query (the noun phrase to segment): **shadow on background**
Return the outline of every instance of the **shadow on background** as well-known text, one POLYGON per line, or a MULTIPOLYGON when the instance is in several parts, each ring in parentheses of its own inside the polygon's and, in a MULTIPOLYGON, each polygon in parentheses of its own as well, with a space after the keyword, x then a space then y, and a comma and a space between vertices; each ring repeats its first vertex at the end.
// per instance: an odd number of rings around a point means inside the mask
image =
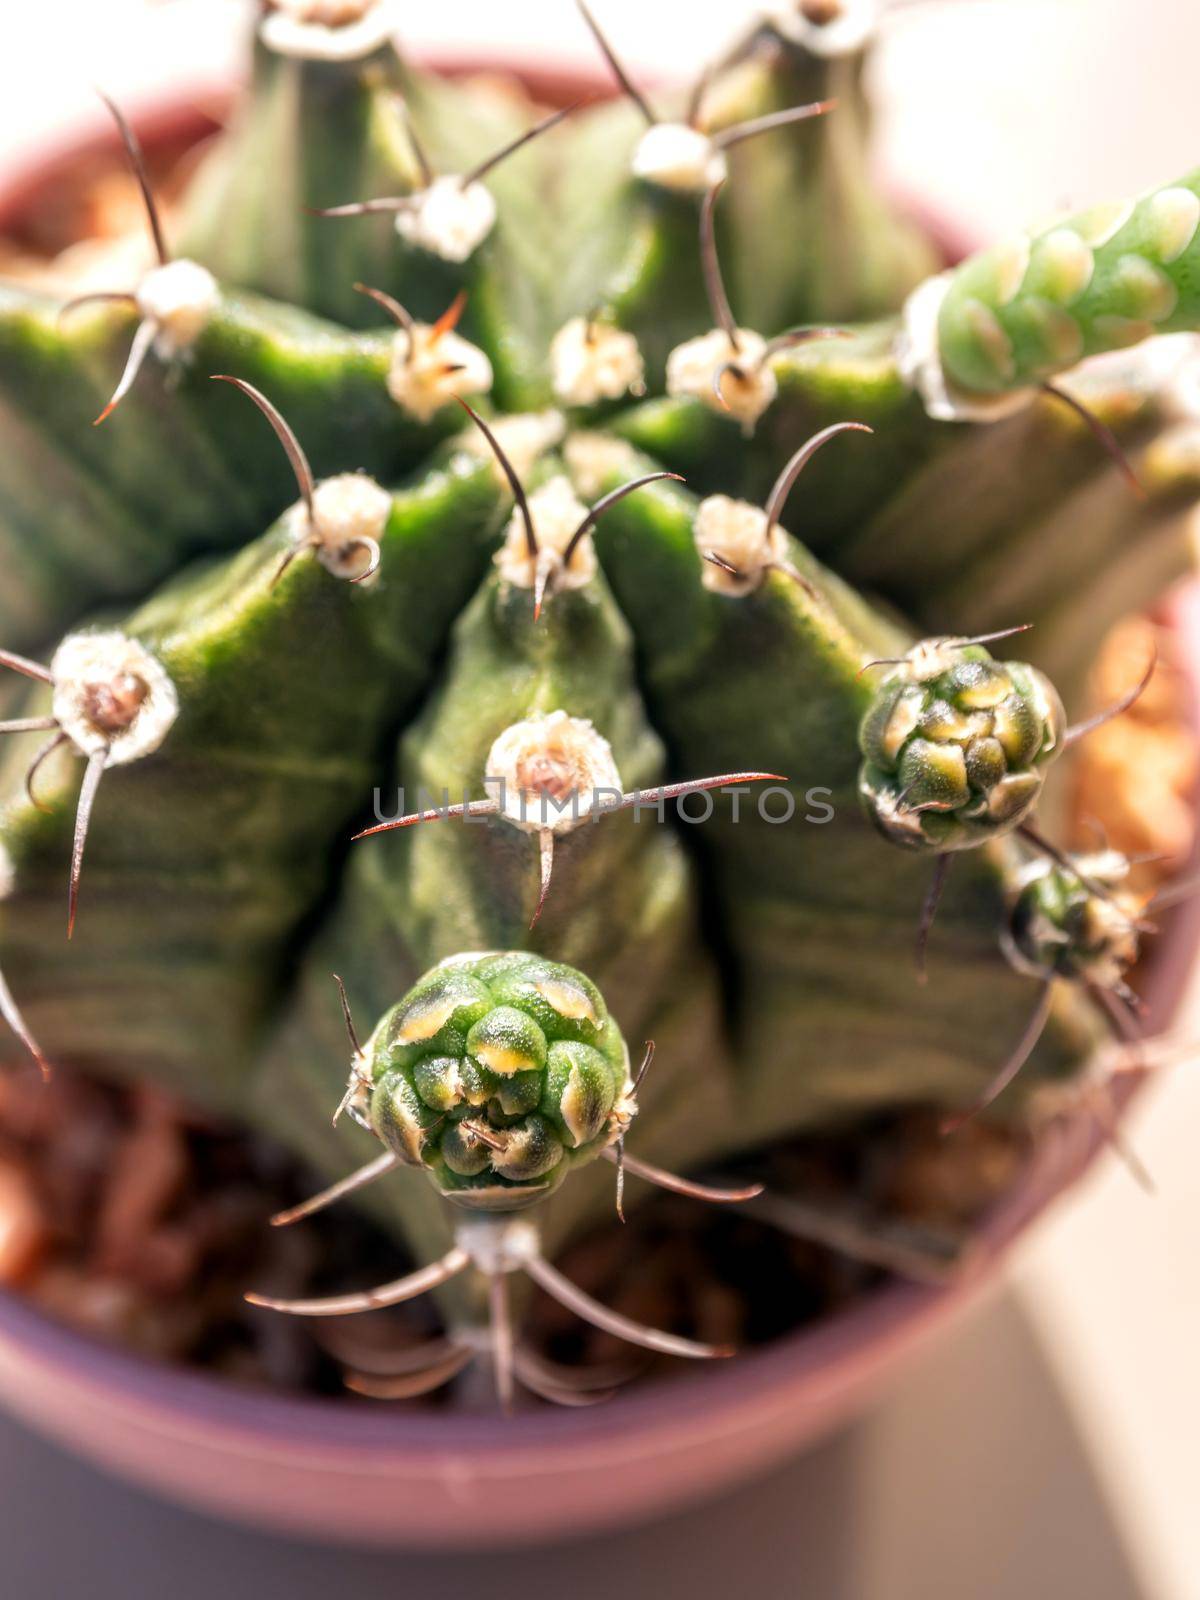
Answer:
POLYGON ((877 1412, 803 1458, 714 1504, 631 1532, 533 1551, 463 1555, 344 1551, 260 1536, 156 1502, 77 1463, 0 1417, 0 1593, 15 1600, 128 1600, 167 1595, 172 1600, 349 1600, 399 1596, 428 1600, 512 1600, 556 1592, 577 1600, 725 1600, 752 1591, 756 1600, 1022 1600, 1054 1594, 1085 1595, 1091 1600, 1144 1600, 1047 1365, 1014 1298, 993 1303, 939 1346, 877 1412))

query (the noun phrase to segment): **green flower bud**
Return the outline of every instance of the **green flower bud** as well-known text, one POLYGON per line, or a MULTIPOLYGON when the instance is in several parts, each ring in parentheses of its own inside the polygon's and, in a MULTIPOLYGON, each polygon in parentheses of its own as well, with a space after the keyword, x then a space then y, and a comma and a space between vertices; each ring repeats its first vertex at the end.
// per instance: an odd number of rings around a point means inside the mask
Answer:
POLYGON ((452 958, 429 973, 382 1019, 366 1048, 364 1072, 373 1084, 367 1119, 373 1132, 407 1164, 423 1166, 444 1194, 475 1209, 509 1210, 532 1202, 557 1185, 572 1166, 597 1155, 628 1126, 628 1057, 624 1042, 596 986, 574 969, 529 954, 488 954, 452 958))
POLYGON ((996 662, 982 646, 951 638, 936 638, 919 643, 879 686, 860 724, 859 741, 864 759, 859 778, 859 792, 869 816, 888 840, 908 848, 941 852, 973 847, 1011 830, 1030 816, 1040 794, 1046 767, 1061 751, 1066 720, 1056 690, 1038 670, 1018 662, 996 662))
POLYGON ((1046 979, 1055 976, 1117 990, 1122 988, 1127 971, 1137 960, 1139 944, 1137 921, 1140 909, 1134 896, 1118 890, 1129 874, 1129 862, 1119 852, 1109 850, 1073 858, 1073 872, 1051 861, 1033 861, 1022 874, 1004 937, 1005 954, 1018 970, 1046 979), (1112 893, 1109 899, 1095 892, 1095 886, 1112 893))

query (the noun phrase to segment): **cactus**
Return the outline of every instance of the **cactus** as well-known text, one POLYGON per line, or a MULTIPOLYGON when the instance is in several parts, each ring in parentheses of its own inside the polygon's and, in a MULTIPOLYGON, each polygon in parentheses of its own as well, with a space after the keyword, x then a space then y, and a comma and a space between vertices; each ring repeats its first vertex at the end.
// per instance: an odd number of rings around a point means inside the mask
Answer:
MULTIPOLYGON (((22 1051, 111 1079, 155 1079, 215 1115, 280 1138, 332 1183, 313 1204, 354 1196, 418 1259, 414 1276, 338 1303, 351 1311, 435 1287, 453 1328, 483 1314, 474 1266, 487 1282, 500 1389, 548 1387, 514 1347, 506 1279, 518 1269, 625 1337, 631 1327, 563 1281, 554 1252, 611 1213, 625 1173, 715 1201, 749 1200, 756 1154, 801 1133, 845 1137, 881 1114, 931 1108, 951 1123, 1007 1092, 989 1113, 1025 1126, 1046 1086, 1081 1084, 1112 1021, 1136 942, 1105 860, 1074 865, 1054 845, 1076 709, 1099 634, 1187 569, 1200 472, 1196 410, 1178 342, 1149 335, 1195 328, 1196 181, 1029 235, 934 276, 938 253, 871 185, 862 77, 878 8, 840 2, 779 6, 684 95, 646 97, 594 13, 579 6, 623 92, 611 102, 554 110, 416 69, 396 50, 385 0, 266 0, 244 105, 193 181, 180 217, 160 218, 133 132, 113 107, 146 199, 154 255, 140 282, 70 303, 17 283, 0 287, 0 666, 5 667, 0 1010, 22 1051), (344 1060, 333 972, 343 974, 345 1013, 382 1020, 354 1055, 345 1122, 331 1126, 344 1060), (657 1065, 624 1156, 638 1098, 623 1037, 656 1041, 657 1065), (748 1177, 733 1189, 675 1176, 734 1160, 748 1177), (916 984, 908 951, 915 921, 935 983, 916 984), (986 647, 1017 631, 1022 661, 996 660, 986 647)), ((458 1376, 471 1350, 456 1342, 405 1393, 458 1376)), ((633 1329, 655 1348, 696 1355, 675 1336, 633 1329)))

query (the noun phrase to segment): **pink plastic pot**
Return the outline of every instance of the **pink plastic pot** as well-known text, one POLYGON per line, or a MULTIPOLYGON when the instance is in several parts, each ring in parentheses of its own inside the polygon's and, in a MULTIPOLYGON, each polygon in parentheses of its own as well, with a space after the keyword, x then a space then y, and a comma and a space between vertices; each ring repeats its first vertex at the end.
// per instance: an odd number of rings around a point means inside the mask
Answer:
MULTIPOLYGON (((158 1493, 243 1522, 348 1541, 454 1547, 511 1545, 642 1520, 716 1492, 798 1451, 865 1408, 913 1355, 998 1280, 1006 1252, 1087 1169, 1101 1148, 1094 1122, 1083 1115, 1056 1125, 1011 1194, 982 1230, 981 1265, 969 1280, 940 1291, 890 1284, 835 1319, 733 1361, 627 1392, 595 1411, 534 1411, 514 1418, 423 1414, 253 1393, 195 1373, 148 1363, 76 1333, 12 1296, 0 1296, 0 1399, 23 1420, 81 1455, 158 1493)), ((1165 1028, 1181 998, 1200 939, 1200 899, 1181 907, 1156 952, 1148 993, 1151 1028, 1165 1028)), ((15 221, 86 149, 76 140, 0 176, 0 230, 15 221)), ((1200 588, 1188 588, 1168 607, 1182 665, 1200 692, 1200 588)), ((177 105, 137 119, 145 141, 185 144, 212 127, 200 113, 177 105)), ((1123 1099, 1139 1087, 1131 1074, 1122 1084, 1123 1099)))

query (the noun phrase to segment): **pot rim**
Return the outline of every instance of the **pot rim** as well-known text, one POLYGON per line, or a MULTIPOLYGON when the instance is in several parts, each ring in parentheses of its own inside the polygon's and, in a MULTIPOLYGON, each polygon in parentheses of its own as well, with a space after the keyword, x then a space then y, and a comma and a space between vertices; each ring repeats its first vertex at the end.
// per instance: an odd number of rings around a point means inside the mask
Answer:
MULTIPOLYGON (((394 1469, 407 1459, 420 1471, 437 1449, 470 1450, 472 1474, 501 1476, 518 1460, 553 1448, 562 1460, 582 1449, 595 1469, 640 1455, 639 1440, 664 1429, 706 1444, 753 1427, 753 1417, 779 1393, 817 1377, 827 1398, 870 1373, 878 1346, 913 1347, 995 1283, 1010 1248, 1087 1172, 1106 1143, 1096 1121, 1074 1111, 1047 1125, 1019 1178, 978 1229, 979 1257, 970 1274, 947 1286, 929 1287, 889 1280, 847 1309, 724 1363, 630 1389, 583 1413, 544 1407, 514 1416, 388 1410, 335 1399, 275 1393, 132 1353, 56 1319, 12 1291, 0 1290, 0 1334, 22 1348, 22 1359, 51 1371, 69 1369, 72 1383, 100 1401, 115 1393, 114 1413, 142 1412, 181 1443, 205 1441, 236 1452, 240 1437, 257 1458, 278 1447, 294 1465, 299 1447, 309 1456, 374 1455, 394 1469)), ((116 134, 99 109, 68 133, 17 159, 0 178, 0 230, 10 227, 41 191, 59 179, 86 150, 119 145, 116 134)), ((1174 1014, 1183 995, 1200 938, 1199 896, 1172 911, 1169 938, 1161 944, 1148 971, 1146 990, 1151 1036, 1174 1014)), ((229 89, 205 84, 191 97, 158 95, 135 101, 131 119, 146 143, 199 140, 218 126, 203 103, 217 104, 229 89)), ((534 93, 551 101, 598 87, 598 72, 531 65, 499 51, 486 57, 427 57, 426 64, 455 74, 514 69, 534 93)), ((1192 725, 1200 736, 1200 582, 1188 582, 1164 602, 1161 615, 1174 634, 1181 664, 1194 692, 1192 725)), ((1113 1084, 1117 1109, 1122 1113, 1150 1074, 1130 1069, 1113 1084)), ((953 242, 956 230, 934 219, 934 235, 953 242)))

